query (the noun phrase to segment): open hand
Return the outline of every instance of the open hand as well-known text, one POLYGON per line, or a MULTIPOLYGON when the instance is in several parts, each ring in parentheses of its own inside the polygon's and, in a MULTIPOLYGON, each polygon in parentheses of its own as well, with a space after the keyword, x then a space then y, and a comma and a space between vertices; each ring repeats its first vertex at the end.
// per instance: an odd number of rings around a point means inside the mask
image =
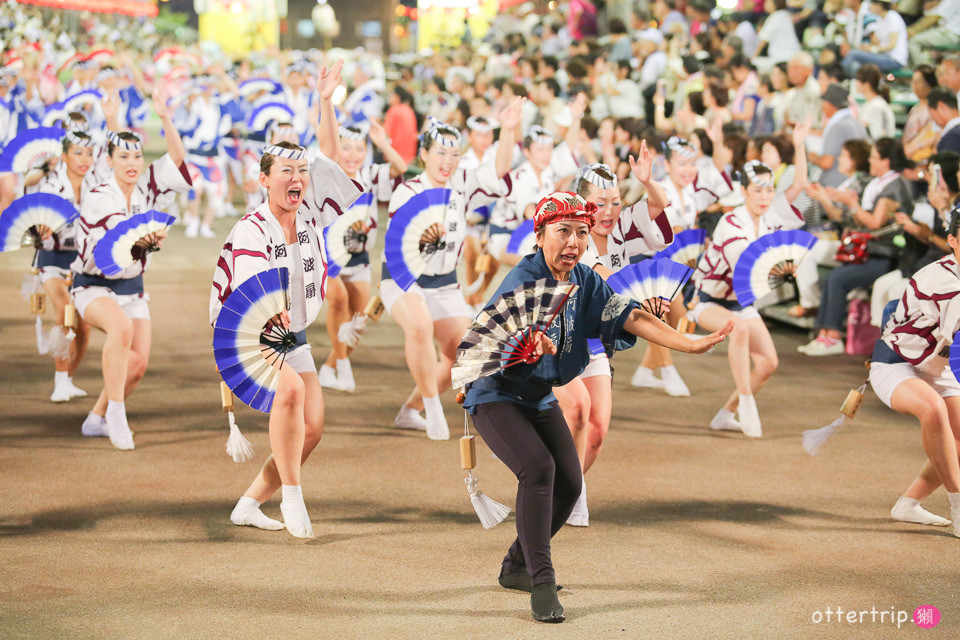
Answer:
POLYGON ((329 69, 325 66, 321 67, 317 79, 317 90, 321 98, 325 100, 330 100, 335 90, 341 82, 341 73, 343 65, 343 60, 338 60, 329 69))
POLYGON ((633 154, 628 157, 632 174, 643 184, 647 184, 651 180, 651 176, 653 160, 653 155, 647 147, 646 139, 641 141, 641 148, 635 161, 633 154))
POLYGON ((727 335, 731 333, 734 327, 734 321, 730 320, 719 330, 709 335, 694 341, 690 341, 688 353, 698 354, 705 353, 725 339, 727 335))
POLYGON ((522 117, 522 111, 523 105, 527 99, 522 97, 517 97, 500 113, 500 121, 502 129, 507 130, 511 130, 515 128, 520 124, 522 117))

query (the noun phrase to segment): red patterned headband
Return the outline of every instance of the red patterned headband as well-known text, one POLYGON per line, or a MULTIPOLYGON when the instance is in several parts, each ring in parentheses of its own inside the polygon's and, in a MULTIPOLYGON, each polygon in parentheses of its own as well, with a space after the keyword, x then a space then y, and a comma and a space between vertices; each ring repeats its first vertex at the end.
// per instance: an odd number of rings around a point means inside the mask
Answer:
POLYGON ((534 217, 534 227, 537 232, 546 225, 562 219, 578 220, 586 223, 592 228, 596 222, 595 215, 597 207, 594 203, 588 202, 574 192, 557 191, 541 199, 537 205, 534 217))

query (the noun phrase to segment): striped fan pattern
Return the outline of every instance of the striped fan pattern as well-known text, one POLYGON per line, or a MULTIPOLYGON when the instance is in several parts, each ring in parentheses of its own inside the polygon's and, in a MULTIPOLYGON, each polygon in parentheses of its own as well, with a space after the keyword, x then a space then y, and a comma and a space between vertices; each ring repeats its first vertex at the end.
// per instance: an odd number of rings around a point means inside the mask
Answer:
POLYGON ((457 390, 482 377, 491 376, 502 369, 521 363, 531 363, 537 360, 532 354, 535 347, 534 334, 547 329, 568 300, 580 288, 576 284, 546 278, 523 283, 510 292, 504 293, 482 310, 467 331, 457 351, 457 359, 451 371, 453 388, 457 390))
POLYGON ((451 190, 442 188, 426 190, 413 196, 397 210, 391 219, 385 237, 385 257, 388 271, 398 286, 405 291, 423 274, 430 259, 436 254, 445 250, 446 244, 443 234, 436 231, 435 224, 442 228, 445 222, 445 211, 451 195, 451 190))
MULTIPOLYGON (((106 233, 95 245, 93 255, 96 266, 107 276, 113 276, 120 273, 139 259, 133 255, 134 245, 147 235, 167 228, 177 220, 173 216, 155 210, 151 210, 140 214, 136 214, 120 222, 106 233)), ((157 249, 153 247, 148 251, 153 251, 157 249)))
POLYGON ((705 248, 706 230, 702 229, 686 229, 676 234, 673 241, 669 246, 655 254, 653 258, 660 258, 669 259, 681 264, 695 267, 705 248))
POLYGON ((298 346, 296 336, 287 330, 277 327, 266 330, 267 322, 288 308, 289 275, 286 268, 263 271, 242 283, 226 298, 214 324, 213 346, 216 365, 224 381, 236 395, 251 408, 263 412, 270 412, 277 385, 279 371, 287 354, 298 346))
POLYGON ((364 222, 368 215, 367 207, 373 203, 373 193, 364 192, 354 203, 350 208, 324 229, 324 239, 328 261, 328 276, 332 278, 337 277, 342 269, 346 267, 353 255, 362 252, 367 239, 367 234, 355 228, 355 224, 364 222))
POLYGON ((0 214, 0 251, 15 250, 26 246, 35 247, 40 238, 39 227, 46 227, 54 234, 78 216, 78 211, 72 202, 57 195, 46 193, 36 193, 23 196, 13 201, 9 207, 0 214))
POLYGON ((52 127, 41 127, 23 131, 16 136, 5 146, 0 154, 0 173, 9 172, 22 174, 33 168, 37 168, 44 162, 53 157, 59 157, 62 153, 62 145, 61 141, 65 134, 65 130, 52 127))
POLYGON ((796 266, 803 260, 815 244, 817 240, 815 236, 803 230, 779 230, 763 236, 752 242, 740 256, 734 269, 732 285, 739 304, 745 307, 751 305, 756 301, 793 278, 780 272, 784 268, 796 266))
POLYGON ((250 115, 247 122, 247 129, 251 132, 264 132, 272 122, 292 122, 294 118, 294 112, 289 106, 281 102, 268 102, 256 108, 250 115))
POLYGON ((635 264, 628 265, 608 278, 607 283, 617 293, 628 296, 639 302, 651 313, 662 319, 664 314, 663 301, 673 300, 694 272, 694 268, 665 258, 652 258, 635 264))

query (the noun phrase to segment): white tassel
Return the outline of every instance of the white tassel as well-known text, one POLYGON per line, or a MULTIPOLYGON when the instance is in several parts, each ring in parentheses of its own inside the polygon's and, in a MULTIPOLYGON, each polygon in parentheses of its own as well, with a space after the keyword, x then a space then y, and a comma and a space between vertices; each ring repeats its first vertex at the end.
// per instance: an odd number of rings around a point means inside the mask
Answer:
POLYGON ((233 411, 229 411, 228 416, 230 430, 230 434, 226 446, 226 452, 235 462, 239 463, 247 461, 252 458, 254 454, 254 450, 250 442, 241 433, 236 423, 233 411))
POLYGON ((45 344, 50 355, 55 359, 62 359, 68 357, 71 343, 76 334, 71 330, 64 334, 64 327, 59 325, 55 325, 46 333, 45 344))
POLYGON ((477 488, 478 481, 474 476, 472 471, 468 471, 468 477, 464 480, 470 495, 472 504, 484 528, 489 529, 494 527, 505 520, 512 509, 492 499, 477 488))
POLYGON ((817 429, 804 431, 802 435, 803 439, 803 446, 810 455, 814 456, 836 430, 844 423, 845 416, 841 416, 828 425, 817 429))
POLYGON ((338 338, 340 342, 351 348, 356 346, 365 328, 367 320, 367 315, 360 313, 356 313, 352 319, 342 324, 338 331, 338 338))
POLYGON ((486 273, 481 273, 478 277, 474 282, 470 283, 465 287, 463 287, 463 292, 464 296, 470 296, 478 292, 482 286, 484 282, 486 273))
POLYGON ((44 355, 49 354, 49 348, 46 339, 43 327, 42 318, 38 315, 36 318, 36 325, 35 323, 37 347, 39 354, 44 355))

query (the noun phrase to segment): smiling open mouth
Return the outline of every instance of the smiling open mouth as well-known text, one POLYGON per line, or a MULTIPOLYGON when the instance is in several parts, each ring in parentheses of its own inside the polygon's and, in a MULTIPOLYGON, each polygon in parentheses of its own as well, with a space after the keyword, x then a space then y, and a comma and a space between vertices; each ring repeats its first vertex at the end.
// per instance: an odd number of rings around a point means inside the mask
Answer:
POLYGON ((300 201, 301 193, 301 189, 297 188, 292 189, 288 190, 288 200, 292 203, 297 203, 300 201))

